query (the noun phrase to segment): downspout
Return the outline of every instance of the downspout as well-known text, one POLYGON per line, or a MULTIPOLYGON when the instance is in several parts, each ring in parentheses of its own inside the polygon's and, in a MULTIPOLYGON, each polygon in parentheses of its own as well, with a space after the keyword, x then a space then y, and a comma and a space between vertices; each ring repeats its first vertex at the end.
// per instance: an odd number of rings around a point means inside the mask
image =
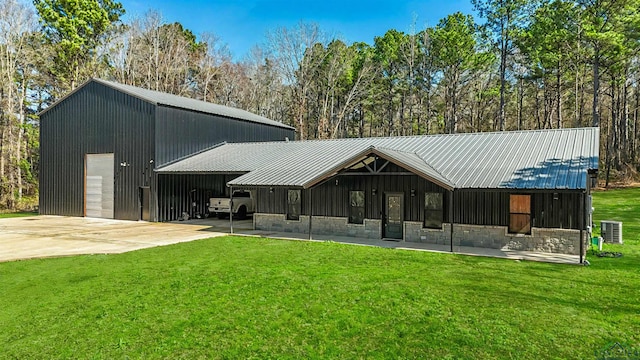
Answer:
POLYGON ((230 186, 230 196, 229 207, 230 227, 230 233, 232 234, 234 233, 233 224, 233 186, 230 186))
POLYGON ((454 253, 453 242, 453 205, 454 203, 453 198, 454 194, 454 190, 453 188, 450 192, 449 206, 450 236, 450 251, 454 253))
POLYGON ((312 192, 312 188, 309 188, 309 211, 308 230, 309 240, 312 240, 312 217, 313 209, 312 192))

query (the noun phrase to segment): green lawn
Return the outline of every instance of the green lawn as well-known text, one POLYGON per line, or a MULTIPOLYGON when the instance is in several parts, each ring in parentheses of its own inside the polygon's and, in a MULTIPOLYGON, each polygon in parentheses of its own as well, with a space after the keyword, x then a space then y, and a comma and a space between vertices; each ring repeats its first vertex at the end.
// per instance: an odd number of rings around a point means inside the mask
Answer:
POLYGON ((39 214, 36 212, 0 212, 0 219, 5 218, 23 217, 36 216, 39 214))
POLYGON ((591 266, 560 265, 325 243, 314 243, 240 237, 224 237, 116 255, 84 256, 0 263, 0 358, 257 358, 432 358, 443 359, 535 358, 588 359, 615 341, 640 350, 640 231, 638 225, 640 189, 601 192, 595 195, 597 218, 624 220, 625 245, 608 248, 625 253, 620 259, 590 257, 591 266))

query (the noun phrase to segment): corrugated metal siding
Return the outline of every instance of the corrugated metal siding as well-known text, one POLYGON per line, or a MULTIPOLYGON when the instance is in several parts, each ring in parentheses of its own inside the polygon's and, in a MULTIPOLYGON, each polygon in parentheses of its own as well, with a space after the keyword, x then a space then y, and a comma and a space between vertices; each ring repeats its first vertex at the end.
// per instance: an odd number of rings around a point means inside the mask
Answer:
POLYGON ((40 134, 40 213, 45 214, 52 214, 74 216, 84 216, 84 161, 86 153, 115 153, 115 185, 114 214, 115 218, 137 220, 139 216, 138 186, 152 186, 151 192, 155 191, 151 164, 154 154, 154 135, 153 128, 154 106, 148 103, 100 84, 93 81, 42 115, 40 134), (118 166, 122 161, 131 165, 126 167, 118 166))
POLYGON ((164 106, 159 106, 157 110, 156 131, 156 166, 161 166, 175 160, 195 153, 221 143, 268 141, 274 141, 283 140, 287 137, 293 139, 295 132, 289 129, 245 121, 232 119, 220 116, 164 106))
POLYGON ((159 206, 158 217, 158 221, 170 221, 177 220, 183 212, 189 213, 191 200, 190 192, 193 188, 197 190, 193 197, 197 204, 197 209, 203 212, 210 197, 229 197, 229 189, 225 184, 239 175, 225 175, 221 174, 211 175, 194 175, 160 174, 158 177, 158 202, 159 206))

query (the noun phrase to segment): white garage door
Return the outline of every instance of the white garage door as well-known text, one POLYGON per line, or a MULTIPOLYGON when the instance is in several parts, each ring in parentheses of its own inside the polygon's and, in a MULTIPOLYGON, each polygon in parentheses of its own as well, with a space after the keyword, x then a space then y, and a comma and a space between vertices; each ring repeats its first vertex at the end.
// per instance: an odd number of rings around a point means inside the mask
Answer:
POLYGON ((86 161, 85 198, 86 210, 85 214, 87 217, 108 218, 114 218, 114 154, 86 154, 86 161))

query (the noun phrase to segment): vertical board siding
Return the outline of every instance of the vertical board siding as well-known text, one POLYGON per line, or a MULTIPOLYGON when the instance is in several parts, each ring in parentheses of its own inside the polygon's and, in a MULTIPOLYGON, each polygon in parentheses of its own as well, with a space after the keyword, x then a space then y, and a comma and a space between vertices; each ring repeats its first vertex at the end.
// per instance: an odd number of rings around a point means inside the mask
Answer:
POLYGON ((44 114, 41 119, 40 140, 40 213, 73 216, 84 216, 84 170, 85 154, 114 153, 114 218, 137 220, 139 215, 138 186, 153 185, 151 180, 152 172, 147 169, 154 155, 153 105, 95 82, 91 82, 44 114), (121 167, 120 162, 126 162, 131 166, 121 167))

